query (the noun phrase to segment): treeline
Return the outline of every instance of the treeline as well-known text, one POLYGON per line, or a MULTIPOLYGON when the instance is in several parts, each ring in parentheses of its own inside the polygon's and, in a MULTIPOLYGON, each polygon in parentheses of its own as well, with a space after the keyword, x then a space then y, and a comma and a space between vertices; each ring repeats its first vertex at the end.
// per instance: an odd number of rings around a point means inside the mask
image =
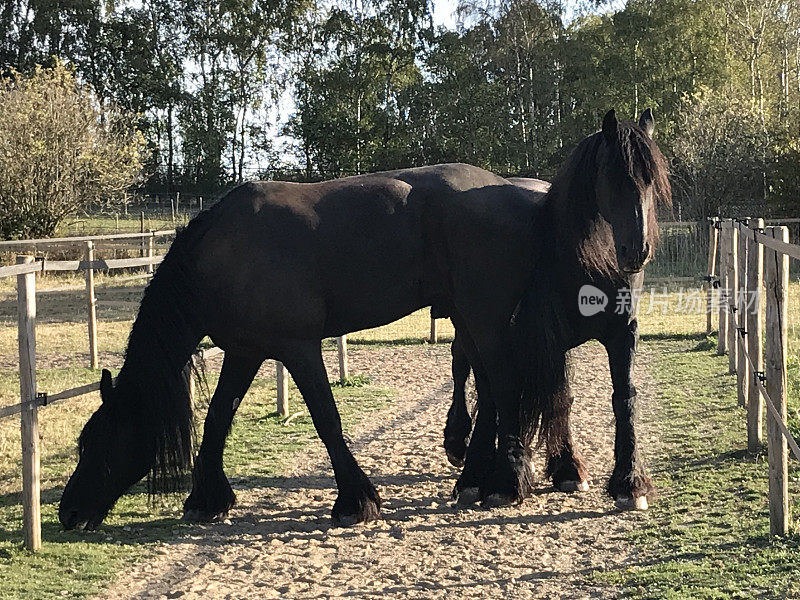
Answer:
POLYGON ((587 9, 574 3, 527 0, 461 0, 456 31, 434 28, 428 0, 364 0, 323 5, 310 0, 155 0, 118 5, 106 0, 6 0, 0 16, 0 66, 25 71, 58 57, 74 65, 81 79, 91 86, 100 105, 113 105, 135 113, 147 143, 148 190, 207 194, 238 181, 256 177, 281 177, 307 180, 445 161, 466 161, 501 173, 549 177, 578 139, 595 129, 608 107, 631 117, 650 106, 656 114, 659 142, 672 161, 677 216, 688 219, 724 212, 793 213, 800 197, 800 4, 795 0, 630 0, 619 10, 587 9))

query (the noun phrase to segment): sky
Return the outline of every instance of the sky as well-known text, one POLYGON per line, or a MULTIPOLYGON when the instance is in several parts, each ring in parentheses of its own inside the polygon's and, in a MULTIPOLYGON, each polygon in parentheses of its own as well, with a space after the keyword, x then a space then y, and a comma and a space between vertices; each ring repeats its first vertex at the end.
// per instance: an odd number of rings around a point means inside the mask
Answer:
POLYGON ((445 27, 449 29, 454 29, 456 24, 455 13, 457 5, 457 0, 433 0, 433 20, 435 25, 445 27))

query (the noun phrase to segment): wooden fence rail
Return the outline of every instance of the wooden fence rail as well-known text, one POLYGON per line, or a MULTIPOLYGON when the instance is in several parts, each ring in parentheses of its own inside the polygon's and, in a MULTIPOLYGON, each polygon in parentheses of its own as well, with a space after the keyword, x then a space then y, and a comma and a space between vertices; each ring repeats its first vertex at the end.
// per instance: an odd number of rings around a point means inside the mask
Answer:
POLYGON ((155 238, 166 237, 175 235, 176 230, 173 229, 169 230, 164 230, 141 232, 92 235, 60 238, 49 238, 0 241, 0 252, 11 251, 15 251, 21 249, 30 251, 33 247, 62 246, 67 245, 84 244, 88 241, 96 242, 99 241, 108 241, 155 238))
MULTIPOLYGON (((787 374, 789 257, 800 260, 800 246, 789 243, 788 227, 782 226, 766 227, 763 219, 716 219, 713 224, 719 238, 719 280, 714 277, 715 257, 709 252, 709 281, 719 285, 718 354, 729 353, 729 371, 737 375, 737 396, 739 404, 746 407, 748 451, 756 453, 761 450, 763 441, 763 414, 766 407, 770 528, 771 535, 785 535, 789 532, 791 519, 788 492, 788 464, 789 448, 800 461, 800 447, 787 427, 787 374), (762 316, 767 328, 762 332, 762 316)), ((707 294, 709 319, 714 310, 712 294, 707 294)))

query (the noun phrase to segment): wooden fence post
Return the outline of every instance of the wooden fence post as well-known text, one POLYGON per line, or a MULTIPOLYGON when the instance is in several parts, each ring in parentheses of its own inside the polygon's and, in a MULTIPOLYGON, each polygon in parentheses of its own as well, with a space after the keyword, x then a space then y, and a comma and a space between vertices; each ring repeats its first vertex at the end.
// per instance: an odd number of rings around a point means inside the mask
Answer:
POLYGON ((278 415, 285 418, 289 416, 288 391, 288 380, 289 376, 286 368, 280 361, 275 361, 276 369, 277 404, 277 409, 278 415))
POLYGON ((186 372, 187 380, 187 384, 190 401, 193 405, 196 399, 196 385, 194 369, 195 363, 195 355, 193 354, 190 358, 185 368, 186 372))
POLYGON ((438 341, 438 326, 437 319, 431 316, 430 333, 429 342, 432 344, 436 344, 438 341))
POLYGON ((718 299, 719 303, 718 328, 718 341, 717 356, 723 356, 727 350, 727 324, 728 306, 727 291, 728 287, 727 280, 728 270, 727 272, 728 256, 727 249, 729 242, 729 237, 727 229, 728 221, 721 220, 719 234, 719 276, 718 299))
MULTIPOLYGON (((40 488, 40 470, 38 408, 34 403, 21 410, 22 481, 23 527, 24 548, 31 551, 39 550, 41 546, 40 488)), ((36 309, 35 273, 17 275, 18 337, 19 357, 20 397, 21 403, 35 401, 37 396, 36 377, 36 333, 35 329, 36 309)), ((34 257, 29 255, 19 255, 16 261, 20 265, 34 262, 34 257)))
MULTIPOLYGON (((155 234, 153 230, 150 230, 150 235, 147 241, 147 257, 152 259, 154 256, 154 236, 155 234)), ((151 275, 154 271, 154 265, 151 263, 147 265, 147 273, 151 275)))
MULTIPOLYGON (((780 254, 767 247, 764 252, 766 301, 766 362, 765 367, 766 391, 780 415, 782 421, 786 423, 787 411, 787 303, 789 268, 788 256, 780 254)), ((788 491, 788 457, 787 444, 779 427, 773 416, 769 414, 767 420, 769 483, 770 535, 784 535, 788 533, 790 517, 788 491)), ((788 227, 771 227, 766 230, 768 235, 784 242, 789 242, 788 227)))
MULTIPOLYGON (((145 258, 146 254, 146 244, 144 234, 140 238, 140 256, 145 258)), ((140 214, 140 233, 143 234, 145 233, 144 222, 144 213, 143 210, 140 214)))
POLYGON ((707 314, 707 334, 712 333, 712 313, 714 289, 714 280, 716 269, 716 258, 718 239, 717 221, 715 220, 709 224, 709 242, 707 294, 706 302, 707 314))
MULTIPOLYGON (((88 311, 88 329, 90 368, 97 369, 99 361, 98 356, 97 326, 96 305, 96 300, 94 284, 94 271, 91 264, 86 268, 85 276, 88 311)), ((90 263, 94 261, 94 250, 92 241, 86 241, 86 260, 90 263)))
POLYGON ((737 254, 738 230, 732 221, 728 234, 728 239, 727 252, 728 256, 727 263, 728 272, 727 279, 727 298, 728 310, 727 314, 728 318, 727 323, 729 370, 729 374, 736 374, 736 370, 738 353, 737 335, 736 298, 738 287, 737 271, 738 267, 737 254))
POLYGON ((737 229, 737 283, 735 304, 736 306, 737 338, 737 390, 738 404, 743 407, 747 405, 748 376, 749 366, 747 362, 747 338, 745 333, 747 325, 747 306, 746 289, 747 279, 747 237, 746 232, 737 229))
MULTIPOLYGON (((763 246, 756 241, 753 236, 747 236, 747 282, 746 286, 747 302, 746 318, 747 344, 748 353, 755 372, 750 371, 747 401, 748 452, 755 453, 759 451, 763 442, 763 399, 758 389, 757 380, 758 375, 763 369, 762 346, 762 329, 761 320, 762 314, 761 291, 763 280, 763 246)), ((760 218, 749 219, 748 225, 751 229, 764 230, 764 220, 760 218)))
POLYGON ((345 382, 349 376, 348 356, 347 349, 347 341, 346 334, 337 338, 337 345, 339 368, 340 381, 345 382))

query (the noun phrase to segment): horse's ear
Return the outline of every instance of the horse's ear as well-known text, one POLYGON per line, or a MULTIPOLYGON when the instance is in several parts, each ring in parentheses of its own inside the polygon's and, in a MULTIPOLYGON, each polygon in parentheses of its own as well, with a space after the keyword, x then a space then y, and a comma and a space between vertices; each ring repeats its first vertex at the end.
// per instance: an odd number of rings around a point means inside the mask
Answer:
POLYGON ((609 141, 616 141, 618 136, 618 123, 614 109, 610 109, 603 118, 602 129, 603 133, 609 141))
POLYGON ((655 125, 653 115, 651 109, 647 108, 641 115, 639 121, 639 125, 645 132, 649 138, 652 138, 655 129, 655 125))
POLYGON ((107 402, 111 397, 113 386, 112 377, 110 371, 106 369, 103 369, 102 372, 100 384, 100 390, 101 398, 103 402, 107 402))

